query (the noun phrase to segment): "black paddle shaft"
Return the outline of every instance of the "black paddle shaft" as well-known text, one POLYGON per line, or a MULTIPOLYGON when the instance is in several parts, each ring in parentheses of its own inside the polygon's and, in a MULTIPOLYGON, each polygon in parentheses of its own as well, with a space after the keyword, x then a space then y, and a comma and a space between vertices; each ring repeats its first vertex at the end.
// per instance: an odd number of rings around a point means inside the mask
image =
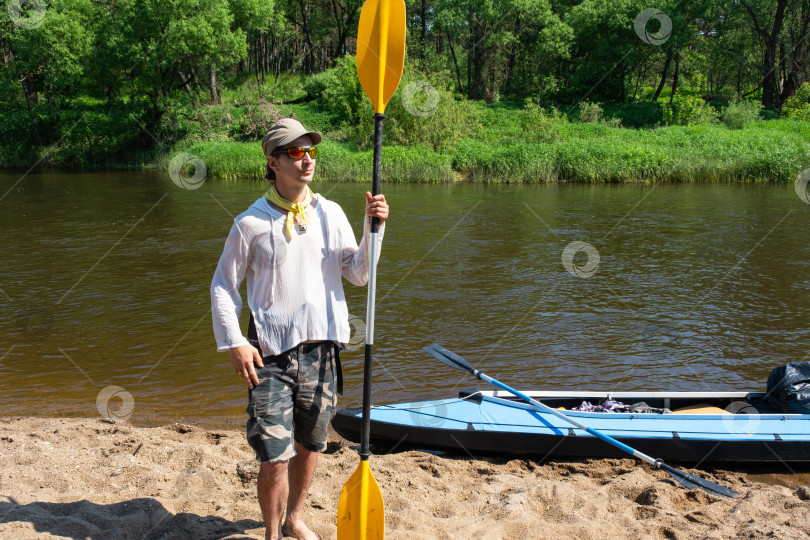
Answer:
MULTIPOLYGON (((375 196, 380 193, 381 159, 382 145, 383 123, 386 117, 384 114, 376 113, 374 116, 375 123, 374 136, 373 173, 372 186, 372 195, 375 196)), ((377 217, 373 217, 371 223, 371 233, 378 233, 379 221, 377 217)))
MULTIPOLYGON (((363 389, 362 421, 361 430, 361 445, 359 453, 361 460, 366 461, 370 455, 369 444, 370 430, 371 385, 373 361, 373 334, 366 342, 364 350, 365 354, 363 389)), ((381 158, 383 123, 385 115, 377 113, 373 116, 375 120, 372 195, 377 196, 380 192, 381 158)), ((371 223, 372 243, 376 243, 376 235, 379 229, 379 221, 378 217, 372 217, 371 223)), ((371 277, 369 283, 370 288, 375 287, 376 260, 370 260, 370 267, 371 277)), ((372 300, 369 304, 369 313, 367 313, 367 325, 370 324, 373 332, 374 305, 372 300)), ((373 290, 369 290, 369 295, 373 299, 373 290)))

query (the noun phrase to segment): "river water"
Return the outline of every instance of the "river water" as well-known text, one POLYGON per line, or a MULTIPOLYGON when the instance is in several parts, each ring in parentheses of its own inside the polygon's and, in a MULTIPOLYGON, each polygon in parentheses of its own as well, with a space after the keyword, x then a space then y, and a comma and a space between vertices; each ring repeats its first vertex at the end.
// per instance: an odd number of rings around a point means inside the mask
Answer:
MULTIPOLYGON (((462 355, 481 370, 520 389, 761 390, 772 367, 807 358, 810 344, 810 246, 807 235, 810 210, 789 185, 414 185, 383 185, 392 209, 378 272, 375 348, 374 403, 383 403, 451 396, 476 384, 469 376, 445 367, 420 350, 434 341, 462 355)), ((230 367, 227 354, 216 353, 210 318, 209 284, 232 220, 264 192, 263 184, 205 181, 197 190, 180 189, 165 173, 105 172, 86 174, 0 174, 0 222, 3 234, 0 276, 0 414, 98 416, 100 407, 144 425, 182 420, 223 426, 243 423, 247 389, 230 367)), ((357 233, 361 231, 364 185, 320 183, 313 189, 342 205, 357 233)), ((362 352, 360 330, 343 358, 346 387, 342 405, 357 405, 361 400, 362 352)), ((365 289, 345 284, 349 307, 359 330, 365 317, 365 289)))

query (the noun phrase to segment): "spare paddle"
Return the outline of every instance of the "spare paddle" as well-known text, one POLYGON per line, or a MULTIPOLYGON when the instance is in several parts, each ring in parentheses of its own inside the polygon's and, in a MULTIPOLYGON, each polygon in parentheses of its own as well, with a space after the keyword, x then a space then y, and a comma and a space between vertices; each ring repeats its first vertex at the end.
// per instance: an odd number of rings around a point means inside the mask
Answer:
MULTIPOLYGON (((367 0, 362 7, 359 22, 357 45, 357 70, 360 83, 373 105, 375 112, 373 173, 372 196, 380 193, 380 180, 382 131, 385 107, 399 84, 404 65, 406 17, 404 0, 367 0)), ((367 308, 363 394, 363 410, 359 467, 344 486, 339 499, 337 533, 339 539, 384 539, 384 505, 380 489, 371 472, 368 462, 369 455, 371 386, 373 355, 373 342, 377 248, 379 220, 373 216, 371 223, 371 233, 369 253, 370 261, 367 308)))
POLYGON ((468 372, 480 379, 490 383, 511 393, 538 408, 552 414, 598 438, 632 455, 637 458, 669 473, 675 480, 689 489, 699 488, 715 496, 734 497, 740 493, 686 472, 674 468, 666 464, 662 460, 653 458, 628 446, 621 442, 592 428, 583 425, 558 410, 545 405, 473 368, 467 361, 460 356, 436 344, 433 344, 423 349, 438 360, 448 366, 468 372))

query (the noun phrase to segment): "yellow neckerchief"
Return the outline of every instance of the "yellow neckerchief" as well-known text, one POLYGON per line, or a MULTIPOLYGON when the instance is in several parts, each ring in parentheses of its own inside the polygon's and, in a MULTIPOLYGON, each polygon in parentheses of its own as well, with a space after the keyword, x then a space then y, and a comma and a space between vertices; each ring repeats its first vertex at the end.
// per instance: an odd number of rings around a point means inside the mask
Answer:
POLYGON ((309 223, 306 217, 305 209, 310 203, 313 196, 309 187, 307 185, 307 192, 304 201, 293 203, 285 199, 279 194, 273 185, 265 194, 266 198, 275 205, 288 211, 286 221, 286 230, 288 238, 292 240, 292 230, 295 216, 300 214, 300 221, 303 225, 309 223))

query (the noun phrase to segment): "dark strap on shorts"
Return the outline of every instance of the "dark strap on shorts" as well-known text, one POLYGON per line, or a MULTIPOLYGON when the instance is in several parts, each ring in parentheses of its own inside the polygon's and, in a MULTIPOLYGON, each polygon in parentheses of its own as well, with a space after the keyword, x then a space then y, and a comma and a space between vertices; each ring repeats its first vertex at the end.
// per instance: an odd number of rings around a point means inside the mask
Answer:
POLYGON ((334 355, 336 366, 337 379, 336 383, 337 393, 342 396, 343 394, 343 379, 342 368, 340 360, 340 350, 341 346, 337 342, 333 342, 334 355))
POLYGON ((258 349, 261 356, 263 359, 264 355, 259 344, 256 326, 252 313, 250 315, 248 329, 247 338, 250 344, 258 349))

